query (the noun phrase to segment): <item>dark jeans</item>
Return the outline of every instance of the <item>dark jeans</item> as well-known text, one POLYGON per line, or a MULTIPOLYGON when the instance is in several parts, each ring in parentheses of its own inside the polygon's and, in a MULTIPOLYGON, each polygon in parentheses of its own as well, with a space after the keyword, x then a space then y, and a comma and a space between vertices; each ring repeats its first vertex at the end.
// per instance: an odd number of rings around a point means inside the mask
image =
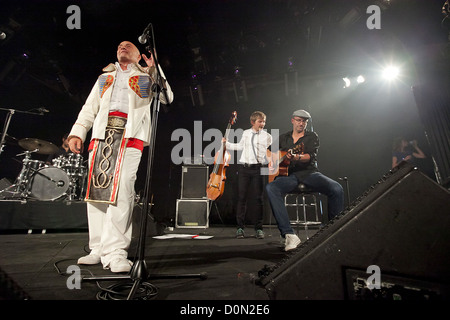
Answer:
POLYGON ((263 217, 264 179, 260 172, 261 168, 260 166, 246 167, 240 164, 238 172, 238 200, 236 218, 238 228, 244 228, 247 214, 249 214, 256 231, 263 228, 263 217))
POLYGON ((296 188, 300 182, 304 184, 313 190, 327 196, 328 200, 328 216, 329 220, 333 219, 336 216, 344 209, 344 192, 341 184, 327 177, 319 172, 314 172, 301 181, 294 175, 292 174, 288 176, 280 176, 266 186, 267 194, 272 210, 274 216, 277 222, 278 227, 282 236, 286 234, 293 234, 294 232, 290 224, 290 221, 288 213, 284 203, 284 199, 285 195, 296 188))

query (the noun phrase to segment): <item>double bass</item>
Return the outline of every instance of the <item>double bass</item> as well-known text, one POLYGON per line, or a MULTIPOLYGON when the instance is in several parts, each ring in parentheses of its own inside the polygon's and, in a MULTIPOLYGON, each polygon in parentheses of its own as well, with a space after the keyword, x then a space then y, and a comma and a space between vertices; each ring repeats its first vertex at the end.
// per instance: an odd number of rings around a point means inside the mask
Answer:
MULTIPOLYGON (((225 186, 226 174, 226 169, 229 165, 230 155, 226 148, 226 142, 222 142, 221 148, 215 155, 214 167, 206 187, 207 198, 211 200, 215 200, 221 197, 224 191, 225 186)), ((235 110, 231 116, 226 129, 225 134, 225 139, 228 139, 229 132, 232 125, 236 123, 237 116, 237 112, 235 110)))

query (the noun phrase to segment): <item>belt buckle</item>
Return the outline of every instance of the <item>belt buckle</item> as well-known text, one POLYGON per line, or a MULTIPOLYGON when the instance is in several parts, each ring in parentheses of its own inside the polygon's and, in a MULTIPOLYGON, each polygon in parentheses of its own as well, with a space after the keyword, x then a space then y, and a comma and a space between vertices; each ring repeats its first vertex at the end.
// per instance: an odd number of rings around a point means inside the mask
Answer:
POLYGON ((126 118, 124 118, 116 116, 109 116, 108 118, 108 122, 107 126, 113 128, 118 128, 120 129, 125 127, 126 123, 126 118))

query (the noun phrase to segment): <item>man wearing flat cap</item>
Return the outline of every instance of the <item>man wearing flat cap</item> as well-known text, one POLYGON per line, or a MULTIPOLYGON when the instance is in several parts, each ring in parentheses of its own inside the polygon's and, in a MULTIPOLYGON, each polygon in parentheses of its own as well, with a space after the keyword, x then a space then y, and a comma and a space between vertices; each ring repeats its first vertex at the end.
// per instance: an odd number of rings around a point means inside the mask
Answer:
MULTIPOLYGON (((330 221, 344 209, 344 192, 341 184, 331 179, 320 172, 317 167, 317 156, 319 145, 319 138, 316 133, 306 129, 308 122, 311 117, 310 113, 304 110, 296 110, 291 116, 292 130, 281 135, 278 142, 279 150, 286 152, 286 157, 289 161, 289 167, 284 172, 280 169, 275 179, 266 186, 267 194, 272 210, 282 237, 286 239, 285 244, 285 251, 295 249, 301 242, 291 226, 289 216, 284 202, 284 198, 286 194, 294 190, 301 183, 314 192, 318 192, 328 197, 328 217, 330 221)), ((275 170, 270 163, 269 170, 275 170)))

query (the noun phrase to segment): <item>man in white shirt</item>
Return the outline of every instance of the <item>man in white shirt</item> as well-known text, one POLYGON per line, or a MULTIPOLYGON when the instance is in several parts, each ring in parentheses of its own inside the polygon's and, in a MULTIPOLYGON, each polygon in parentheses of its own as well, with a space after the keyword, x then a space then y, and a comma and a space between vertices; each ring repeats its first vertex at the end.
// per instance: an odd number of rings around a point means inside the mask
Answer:
MULTIPOLYGON (((104 73, 100 75, 80 112, 76 121, 69 135, 69 146, 72 152, 81 153, 88 131, 92 129, 90 145, 89 174, 86 199, 88 215, 90 254, 79 259, 78 264, 95 264, 102 263, 103 267, 114 272, 129 272, 133 263, 127 259, 132 233, 131 222, 135 193, 134 186, 143 148, 149 145, 151 129, 151 114, 150 107, 153 97, 151 88, 157 77, 155 62, 152 55, 148 58, 143 54, 141 55, 137 47, 129 41, 124 41, 119 44, 117 51, 117 62, 103 69, 104 73), (143 67, 138 64, 142 57, 148 67, 143 67)), ((173 101, 173 93, 160 67, 158 66, 161 76, 162 90, 159 96, 161 103, 168 104, 173 101)))
POLYGON ((245 233, 244 233, 246 213, 253 211, 255 222, 254 226, 256 233, 256 237, 260 239, 264 238, 263 225, 263 215, 264 177, 261 173, 261 168, 268 163, 266 158, 267 152, 267 148, 272 144, 272 136, 267 131, 263 130, 266 122, 266 115, 260 111, 254 111, 250 117, 251 128, 244 131, 241 140, 237 143, 226 142, 226 148, 230 150, 238 150, 243 151, 239 160, 240 165, 238 173, 239 177, 238 182, 238 200, 236 217, 237 221, 237 229, 236 238, 245 238, 245 233), (255 192, 255 199, 248 199, 252 191, 255 192), (247 206, 254 202, 254 206, 247 206))

